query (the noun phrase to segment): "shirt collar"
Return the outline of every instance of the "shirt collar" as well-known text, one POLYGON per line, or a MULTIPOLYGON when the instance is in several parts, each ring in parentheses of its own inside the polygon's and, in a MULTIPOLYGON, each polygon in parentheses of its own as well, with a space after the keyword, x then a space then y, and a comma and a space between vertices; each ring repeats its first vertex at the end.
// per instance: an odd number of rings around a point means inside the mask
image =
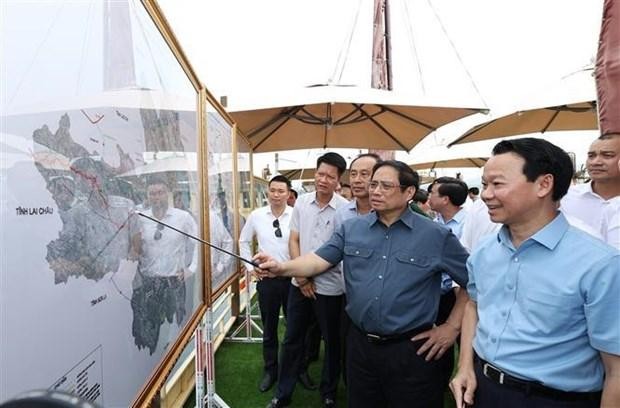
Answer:
POLYGON ((593 195, 600 198, 600 197, 597 193, 593 191, 592 186, 592 181, 582 184, 578 184, 572 187, 573 191, 578 195, 593 195))
MULTIPOLYGON (((396 222, 401 222, 410 229, 413 229, 416 219, 417 215, 407 207, 403 213, 400 217, 396 222)), ((368 214, 369 218, 370 224, 372 226, 378 222, 379 222, 379 217, 375 211, 372 211, 368 214)))
POLYGON ((462 208, 453 216, 452 220, 456 221, 459 224, 461 224, 464 220, 466 216, 467 211, 462 208))
MULTIPOLYGON (((526 240, 525 242, 532 240, 544 246, 550 250, 553 250, 557 245, 568 229, 569 224, 564 214, 558 211, 554 219, 526 240)), ((497 236, 498 242, 499 242, 511 248, 514 248, 510 236, 508 227, 504 224, 499 231, 497 236)))
POLYGON ((358 213, 357 208, 357 200, 352 200, 346 205, 346 209, 350 211, 354 211, 357 213, 358 213))
MULTIPOLYGON (((168 206, 162 218, 160 219, 162 220, 171 216, 172 216, 172 209, 173 207, 168 206)), ((147 215, 149 215, 155 218, 152 207, 151 209, 150 207, 146 212, 147 212, 147 215)))
POLYGON ((446 222, 442 215, 439 213, 437 213, 437 220, 442 224, 448 224, 452 222, 456 222, 457 224, 461 224, 466 216, 466 212, 462 207, 458 212, 454 214, 454 216, 450 219, 451 220, 446 222))
MULTIPOLYGON (((346 207, 347 209, 351 211, 355 211, 356 215, 360 215, 358 208, 357 201, 356 199, 352 200, 346 205, 346 207)), ((369 212, 373 212, 375 211, 371 208, 369 212)))
MULTIPOLYGON (((290 215, 292 212, 293 208, 287 205, 286 205, 284 210, 280 217, 281 217, 284 215, 290 215)), ((273 213, 270 205, 267 205, 267 213, 273 216, 273 213)))
MULTIPOLYGON (((333 194, 331 200, 328 202, 327 206, 329 206, 335 209, 337 209, 337 205, 339 200, 339 198, 338 194, 334 193, 333 194)), ((317 203, 315 204, 319 205, 319 201, 318 203, 316 192, 315 191, 314 196, 312 202, 317 203)))

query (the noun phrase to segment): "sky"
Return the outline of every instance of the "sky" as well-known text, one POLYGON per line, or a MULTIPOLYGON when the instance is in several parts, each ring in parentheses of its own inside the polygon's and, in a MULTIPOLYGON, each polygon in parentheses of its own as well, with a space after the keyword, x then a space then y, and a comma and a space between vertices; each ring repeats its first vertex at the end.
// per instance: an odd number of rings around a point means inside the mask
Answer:
MULTIPOLYGON (((442 0, 390 0, 391 12, 394 92, 413 97, 422 95, 438 98, 456 106, 489 107, 490 116, 478 115, 438 130, 409 154, 397 153, 397 158, 408 162, 423 161, 430 154, 445 157, 488 153, 492 143, 479 143, 448 150, 438 147, 456 138, 474 125, 509 112, 550 100, 562 79, 592 64, 596 51, 602 11, 602 0, 442 0)), ((369 88, 372 32, 372 0, 263 0, 259 2, 248 0, 159 0, 160 5, 200 79, 216 97, 227 95, 229 105, 267 104, 276 95, 289 95, 306 86, 331 82, 369 88)), ((550 140, 577 154, 578 162, 583 162, 587 146, 596 136, 596 132, 567 132, 549 136, 550 140)), ((320 151, 280 152, 280 167, 312 166, 320 151)), ((274 154, 255 155, 255 167, 274 166, 274 154)), ((354 156, 357 151, 344 151, 345 156, 354 156)))

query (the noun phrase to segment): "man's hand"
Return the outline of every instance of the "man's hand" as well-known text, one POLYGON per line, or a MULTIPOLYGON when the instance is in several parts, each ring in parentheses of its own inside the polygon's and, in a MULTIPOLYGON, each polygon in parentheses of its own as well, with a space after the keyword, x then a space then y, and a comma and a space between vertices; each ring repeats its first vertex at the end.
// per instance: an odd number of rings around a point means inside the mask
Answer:
POLYGON ((299 284, 299 288, 301 292, 304 296, 308 298, 315 299, 316 301, 315 290, 315 286, 314 282, 310 279, 302 278, 295 278, 298 284, 299 284))
POLYGON ((446 351, 454 344, 459 333, 457 329, 449 324, 445 323, 439 326, 436 326, 429 330, 415 336, 410 340, 415 341, 423 339, 427 339, 427 341, 418 349, 417 354, 422 355, 428 351, 428 352, 424 360, 429 361, 433 359, 437 360, 441 358, 446 351))
POLYGON ((265 253, 259 252, 252 259, 254 262, 259 264, 259 268, 254 267, 254 274, 259 280, 267 277, 271 277, 269 278, 280 276, 283 272, 281 263, 277 262, 274 258, 269 255, 265 253))
MULTIPOLYGON (((260 280, 260 279, 254 269, 253 268, 250 272, 249 270, 251 278, 253 278, 253 280, 260 280)), ((248 271, 248 270, 245 265, 245 264, 242 263, 240 269, 241 273, 245 276, 248 271)))
POLYGON ((456 374, 449 385, 455 399, 457 408, 465 408, 468 406, 472 406, 474 402, 474 394, 477 387, 477 380, 473 368, 465 369, 459 368, 456 374))

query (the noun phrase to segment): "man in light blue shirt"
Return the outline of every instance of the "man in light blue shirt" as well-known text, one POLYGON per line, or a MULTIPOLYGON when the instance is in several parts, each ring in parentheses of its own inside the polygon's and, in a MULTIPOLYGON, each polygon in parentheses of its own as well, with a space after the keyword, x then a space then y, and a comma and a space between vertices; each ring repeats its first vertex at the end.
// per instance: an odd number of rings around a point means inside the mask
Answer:
POLYGON ((464 222, 467 212, 463 207, 468 195, 468 191, 467 184, 460 180, 452 177, 440 177, 434 181, 429 187, 429 203, 432 209, 437 215, 435 221, 448 227, 460 240, 462 233, 464 222))
POLYGON ((525 138, 498 143, 484 169, 482 198, 486 204, 492 221, 504 224, 499 233, 490 236, 473 252, 468 261, 469 282, 467 287, 470 297, 463 320, 459 370, 451 384, 458 407, 475 403, 476 407, 496 407, 501 400, 502 408, 541 407, 620 407, 620 253, 602 242, 569 225, 563 214, 558 211, 559 201, 568 189, 573 171, 572 162, 563 150, 542 139, 525 138))
MULTIPOLYGON (((429 187, 429 205, 436 214, 435 222, 448 229, 460 240, 467 211, 462 207, 468 196, 468 187, 466 183, 456 178, 450 177, 439 177, 429 187)), ((455 287, 451 278, 446 273, 442 274, 441 295, 436 323, 439 326, 443 324, 450 318, 457 321, 462 321, 466 297, 458 297, 459 301, 457 304, 457 294, 462 288, 455 287)), ((450 348, 441 359, 443 366, 442 384, 447 392, 449 383, 454 367, 454 344, 457 340, 459 334, 458 330, 446 330, 445 334, 450 344, 450 348)))
POLYGON ((357 216, 369 213, 371 211, 371 207, 369 198, 368 185, 371 179, 373 166, 382 160, 376 153, 364 153, 357 156, 350 164, 349 178, 351 190, 353 198, 348 204, 338 209, 334 218, 336 230, 346 220, 357 216))

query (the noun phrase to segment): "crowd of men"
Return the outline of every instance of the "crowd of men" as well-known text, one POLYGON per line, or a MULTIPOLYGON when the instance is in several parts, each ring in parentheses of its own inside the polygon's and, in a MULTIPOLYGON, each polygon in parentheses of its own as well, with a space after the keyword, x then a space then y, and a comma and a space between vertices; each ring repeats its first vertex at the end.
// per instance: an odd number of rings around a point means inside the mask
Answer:
POLYGON ((293 198, 290 181, 278 175, 269 182, 269 205, 253 211, 239 237, 242 255, 252 257, 252 239, 258 239, 256 254, 259 301, 264 327, 264 374, 258 385, 262 393, 276 385, 269 408, 290 406, 297 381, 307 388, 313 385, 307 374, 311 321, 316 319, 325 348, 319 391, 323 407, 334 407, 342 374, 349 407, 442 407, 446 389, 451 388, 458 407, 596 407, 620 407, 620 135, 614 134, 598 137, 590 147, 586 164, 590 182, 571 186, 575 168, 568 154, 545 140, 528 138, 499 142, 484 168, 481 191, 456 178, 439 177, 425 191, 420 189, 418 174, 404 163, 361 153, 349 166, 350 202, 336 193, 347 164, 337 153, 326 153, 317 160, 315 191, 293 198), (281 309, 286 317, 286 335, 279 345, 277 327, 281 309), (460 338, 458 366, 452 381, 455 350, 460 338))

